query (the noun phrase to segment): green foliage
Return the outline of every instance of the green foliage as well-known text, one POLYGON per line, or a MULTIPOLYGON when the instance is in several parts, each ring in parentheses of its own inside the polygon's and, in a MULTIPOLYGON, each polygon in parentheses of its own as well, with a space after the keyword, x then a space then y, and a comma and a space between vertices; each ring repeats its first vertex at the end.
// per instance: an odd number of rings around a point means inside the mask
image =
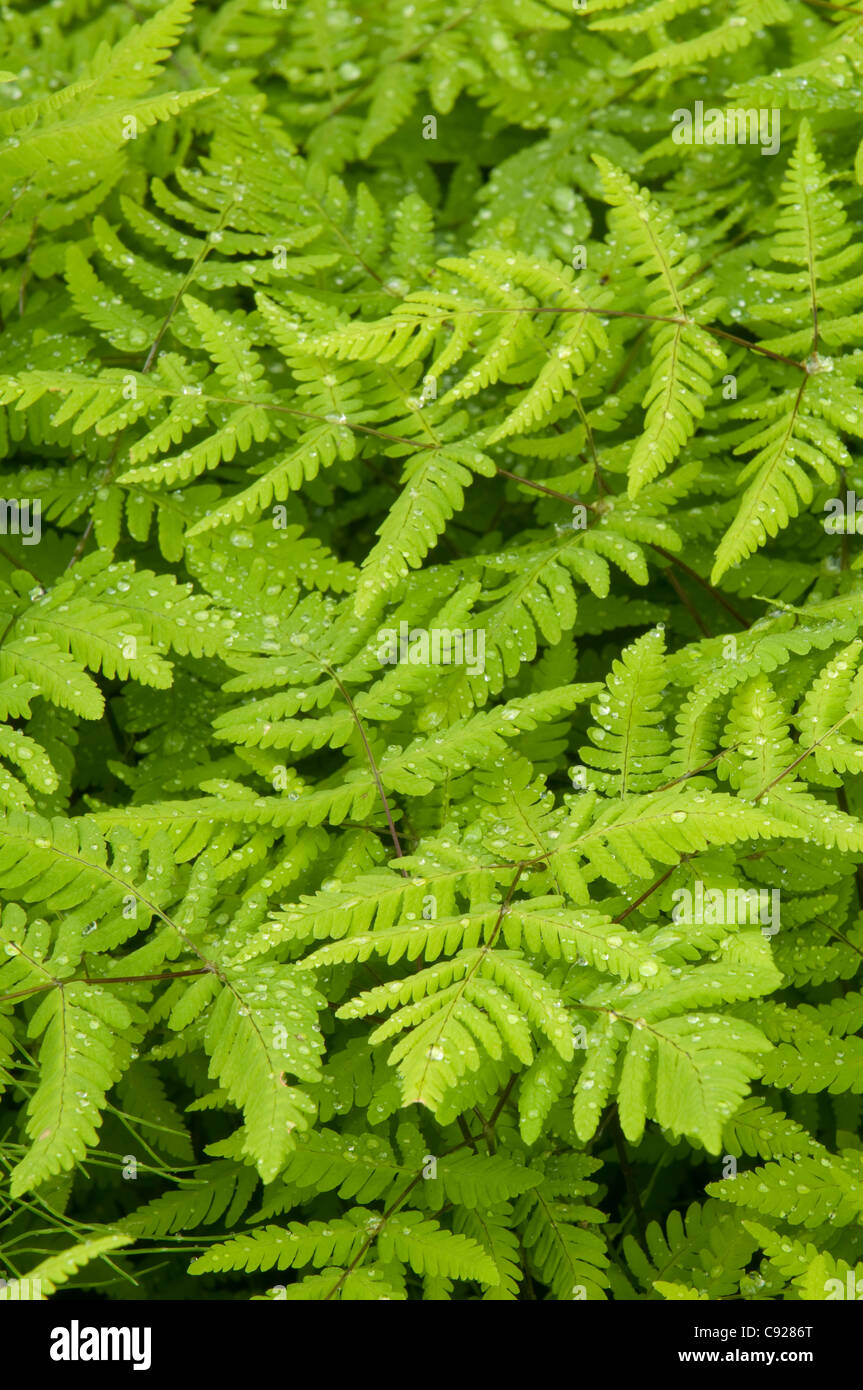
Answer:
POLYGON ((243 0, 31 0, 4 14, 0 44, 0 462, 0 1274, 111 1298, 486 1301, 827 1299, 862 1268, 863 590, 855 497, 863 497, 863 171, 860 13, 805 1, 518 0, 248 4, 243 0), (674 125, 699 102, 713 138, 679 143, 674 125))

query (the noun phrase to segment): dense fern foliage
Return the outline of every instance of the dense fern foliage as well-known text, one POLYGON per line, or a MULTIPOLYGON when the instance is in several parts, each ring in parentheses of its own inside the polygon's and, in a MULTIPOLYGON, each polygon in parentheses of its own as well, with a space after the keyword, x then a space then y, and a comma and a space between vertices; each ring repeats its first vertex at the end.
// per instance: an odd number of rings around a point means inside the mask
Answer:
POLYGON ((76 1292, 122 1299, 485 1300, 834 1299, 863 1275, 863 553, 856 520, 863 494, 863 8, 810 0, 375 0, 25 0, 3 7, 0 40, 0 938, 0 1297, 76 1292))

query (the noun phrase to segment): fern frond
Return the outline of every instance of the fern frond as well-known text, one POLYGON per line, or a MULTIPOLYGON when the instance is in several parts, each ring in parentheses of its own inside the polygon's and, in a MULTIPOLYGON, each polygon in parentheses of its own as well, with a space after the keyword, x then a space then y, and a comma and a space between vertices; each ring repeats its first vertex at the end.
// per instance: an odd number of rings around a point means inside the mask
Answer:
POLYGON ((631 250, 628 255, 636 269, 647 281, 650 315, 668 319, 653 330, 653 358, 650 383, 643 403, 646 407, 645 432, 640 436, 629 463, 629 496, 634 497, 673 461, 694 433, 712 383, 726 365, 725 355, 717 342, 700 326, 699 320, 709 320, 718 307, 716 299, 705 300, 711 283, 698 273, 698 256, 689 251, 686 238, 674 227, 671 217, 602 155, 594 159, 602 175, 606 198, 613 209, 611 220, 614 231, 631 250))

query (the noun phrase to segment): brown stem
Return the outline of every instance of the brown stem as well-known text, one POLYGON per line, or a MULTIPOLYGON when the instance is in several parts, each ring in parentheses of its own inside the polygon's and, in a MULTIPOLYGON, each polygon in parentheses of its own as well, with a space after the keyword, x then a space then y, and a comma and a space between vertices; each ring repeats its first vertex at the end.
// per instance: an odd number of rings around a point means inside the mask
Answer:
POLYGON ((152 982, 212 973, 207 966, 193 969, 155 974, 100 977, 82 976, 72 977, 61 980, 55 980, 0 996, 0 1003, 2 1003, 54 988, 61 988, 72 983, 105 984, 152 982))
POLYGON ((621 922, 632 912, 636 910, 642 903, 667 881, 679 865, 689 861, 692 855, 685 855, 675 864, 669 867, 666 872, 625 909, 614 918, 614 922, 621 922))
POLYGON ((860 713, 860 706, 858 705, 849 710, 846 714, 810 745, 769 783, 758 792, 753 801, 757 802, 799 765, 818 747, 834 733, 838 731, 848 720, 860 713))
POLYGON ((597 510, 592 503, 581 503, 579 498, 572 497, 509 471, 499 466, 495 468, 498 474, 518 483, 522 484, 532 490, 537 491, 563 502, 570 506, 577 505, 583 505, 590 510, 597 510))
POLYGON ((489 1121, 489 1126, 494 1127, 508 1099, 517 1079, 517 1074, 513 1074, 501 1094, 489 1121))
POLYGON ((749 628, 751 624, 734 607, 729 601, 706 580, 687 564, 671 553, 656 544, 649 543, 657 553, 687 574, 701 586, 745 628, 749 628))
POLYGON ((707 332, 732 342, 739 346, 801 371, 806 371, 805 364, 752 343, 745 339, 721 329, 711 326, 701 325, 707 332))
POLYGON ((709 629, 675 575, 669 569, 666 573, 666 577, 676 592, 678 597, 693 619, 697 626, 706 637, 710 639, 712 635, 709 629))
POLYGON ((726 749, 722 749, 704 763, 655 789, 655 794, 669 789, 707 769, 728 753, 736 750, 739 745, 735 744, 726 749))

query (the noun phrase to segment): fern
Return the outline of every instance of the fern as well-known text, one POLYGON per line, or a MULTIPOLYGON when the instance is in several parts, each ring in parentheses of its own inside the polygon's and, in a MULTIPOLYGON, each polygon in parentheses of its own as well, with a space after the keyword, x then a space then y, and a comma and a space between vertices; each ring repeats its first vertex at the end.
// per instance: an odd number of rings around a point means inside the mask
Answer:
POLYGON ((61 1299, 737 1303, 827 1301, 861 1280, 863 605, 857 498, 863 500, 861 22, 853 8, 793 0, 515 0, 278 4, 56 0, 5 11, 0 46, 0 461, 0 1295, 61 1299))

